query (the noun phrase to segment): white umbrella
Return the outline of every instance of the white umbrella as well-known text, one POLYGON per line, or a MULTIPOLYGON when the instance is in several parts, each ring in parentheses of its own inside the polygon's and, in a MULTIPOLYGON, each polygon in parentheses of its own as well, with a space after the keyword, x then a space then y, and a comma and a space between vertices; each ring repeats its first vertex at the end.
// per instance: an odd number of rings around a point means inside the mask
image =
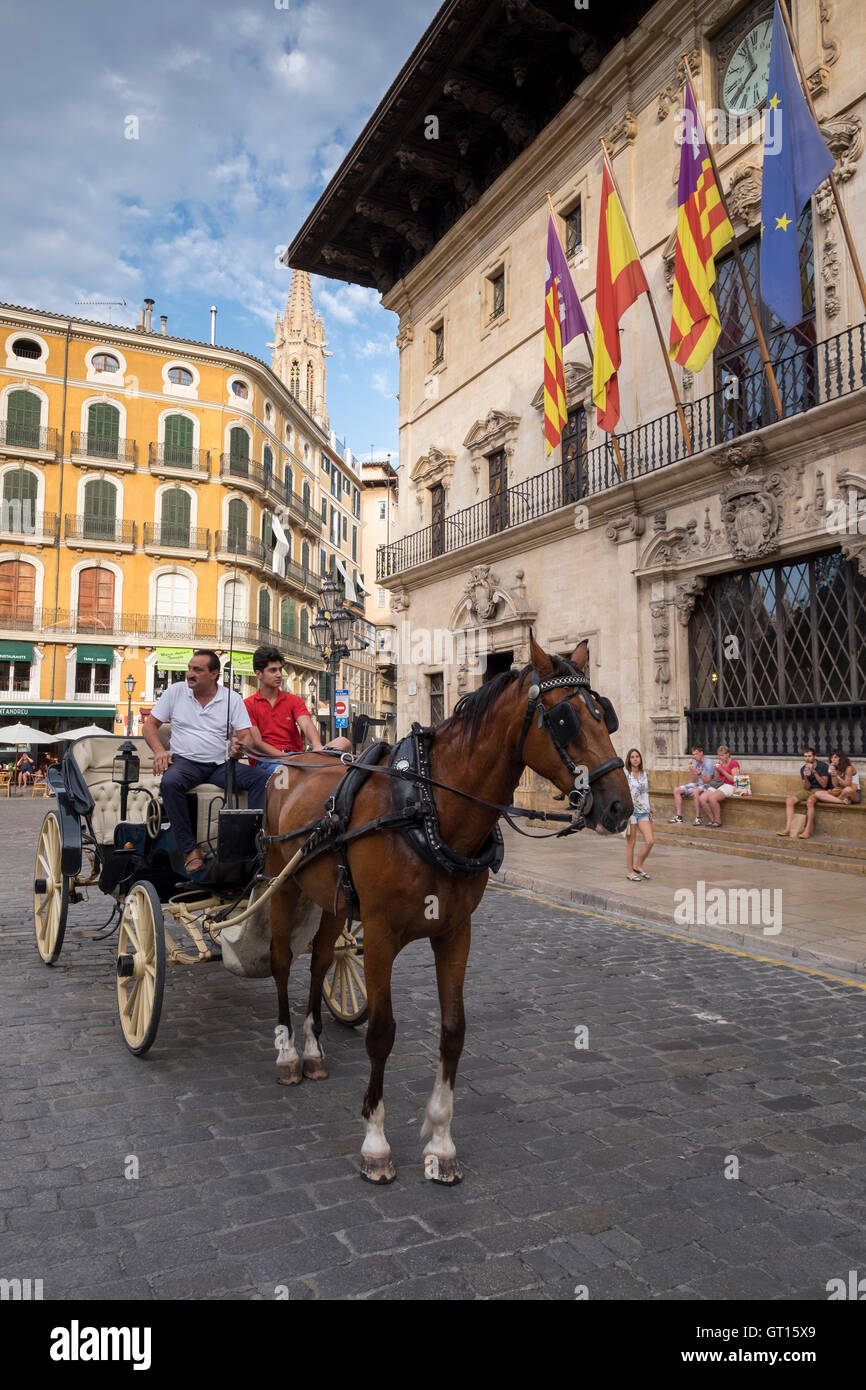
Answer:
POLYGON ((76 740, 82 737, 90 737, 100 735, 111 737, 116 736, 103 728, 92 724, 79 729, 71 729, 66 731, 62 734, 57 736, 58 741, 69 741, 76 740))
POLYGON ((8 726, 0 727, 0 743, 20 745, 25 744, 49 744, 57 741, 56 737, 20 722, 8 726))

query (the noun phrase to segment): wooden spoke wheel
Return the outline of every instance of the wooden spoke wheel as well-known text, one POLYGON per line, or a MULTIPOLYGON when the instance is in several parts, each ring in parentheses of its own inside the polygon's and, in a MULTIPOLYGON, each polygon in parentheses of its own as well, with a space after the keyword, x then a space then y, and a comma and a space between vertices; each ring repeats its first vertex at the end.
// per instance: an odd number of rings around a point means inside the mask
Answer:
POLYGON ((117 951, 117 990, 120 1021, 125 1043, 131 1052, 139 1056, 147 1052, 155 1040, 160 1020, 165 978, 165 940, 162 908, 154 886, 147 882, 140 882, 135 885, 125 899, 119 928, 117 951))
POLYGON ((356 1027, 366 1021, 369 1012, 363 962, 363 923, 355 923, 343 930, 336 944, 333 963, 326 974, 323 984, 323 997, 328 1008, 336 1020, 347 1027, 356 1027))
POLYGON ((34 914, 37 949, 44 963, 51 966, 60 955, 65 934, 69 896, 69 883, 61 871, 62 845, 59 819, 55 812, 49 812, 42 825, 37 846, 34 876, 34 914))

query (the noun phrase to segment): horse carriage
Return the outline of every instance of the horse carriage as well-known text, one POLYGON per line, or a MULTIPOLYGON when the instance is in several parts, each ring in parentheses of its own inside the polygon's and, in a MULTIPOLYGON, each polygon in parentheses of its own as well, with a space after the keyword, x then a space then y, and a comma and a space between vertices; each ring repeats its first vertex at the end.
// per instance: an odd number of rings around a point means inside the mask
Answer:
MULTIPOLYGON (((34 913, 37 950, 47 966, 56 963, 64 944, 69 905, 83 902, 93 888, 114 901, 110 918, 102 928, 72 930, 77 939, 102 940, 117 932, 116 981, 119 1018, 126 1047, 140 1057, 154 1044, 161 1015, 167 966, 220 960, 232 973, 244 977, 270 976, 268 908, 255 909, 256 899, 265 890, 261 811, 246 809, 244 793, 236 795, 237 806, 226 810, 224 790, 209 784, 197 786, 189 796, 191 822, 212 856, 204 873, 190 879, 163 808, 151 750, 144 740, 105 736, 82 737, 71 744, 60 766, 49 770, 49 782, 57 803, 46 816, 39 834, 34 879, 34 913)), ((322 988, 326 1006, 340 1023, 354 1028, 367 1019, 362 926, 357 922, 342 931, 322 988)))

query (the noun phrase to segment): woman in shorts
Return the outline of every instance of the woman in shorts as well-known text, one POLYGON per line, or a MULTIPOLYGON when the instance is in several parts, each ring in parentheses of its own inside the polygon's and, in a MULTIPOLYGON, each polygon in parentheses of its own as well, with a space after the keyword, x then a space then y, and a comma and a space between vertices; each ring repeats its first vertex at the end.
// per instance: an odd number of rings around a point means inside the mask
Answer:
POLYGON ((643 867, 654 845, 654 835, 649 798, 647 774, 644 769, 640 751, 634 748, 629 750, 625 761, 626 773, 633 804, 633 811, 626 830, 626 849, 627 879, 632 882, 639 882, 649 877, 643 867), (634 861, 635 846, 638 840, 638 829, 643 841, 638 851, 637 865, 634 861))
POLYGON ((708 827, 713 828, 721 828, 721 806, 726 798, 735 795, 735 778, 740 766, 726 745, 721 745, 717 751, 713 781, 699 796, 699 804, 708 817, 708 827))
POLYGON ((799 838, 810 838, 813 832, 815 809, 815 802, 820 801, 832 804, 859 804, 861 798, 860 781, 859 775, 845 752, 837 749, 830 755, 829 762, 831 784, 830 788, 813 792, 808 798, 806 804, 806 822, 799 838))

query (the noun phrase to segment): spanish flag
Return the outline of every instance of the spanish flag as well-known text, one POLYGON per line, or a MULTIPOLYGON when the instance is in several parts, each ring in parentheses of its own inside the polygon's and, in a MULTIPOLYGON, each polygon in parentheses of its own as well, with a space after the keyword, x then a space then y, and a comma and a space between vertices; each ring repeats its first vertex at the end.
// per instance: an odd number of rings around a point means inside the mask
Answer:
POLYGON ((598 427, 610 433, 616 429, 620 414, 617 374, 621 361, 618 327, 621 317, 641 293, 648 291, 648 286, 605 160, 603 171, 597 263, 595 335, 593 374, 593 399, 598 411, 598 427))
POLYGON ((713 349, 720 334, 720 323, 713 291, 716 275, 713 256, 733 237, 733 229, 725 211, 713 172, 690 87, 687 82, 678 191, 678 211, 675 268, 669 354, 674 361, 694 372, 700 371, 713 349))

